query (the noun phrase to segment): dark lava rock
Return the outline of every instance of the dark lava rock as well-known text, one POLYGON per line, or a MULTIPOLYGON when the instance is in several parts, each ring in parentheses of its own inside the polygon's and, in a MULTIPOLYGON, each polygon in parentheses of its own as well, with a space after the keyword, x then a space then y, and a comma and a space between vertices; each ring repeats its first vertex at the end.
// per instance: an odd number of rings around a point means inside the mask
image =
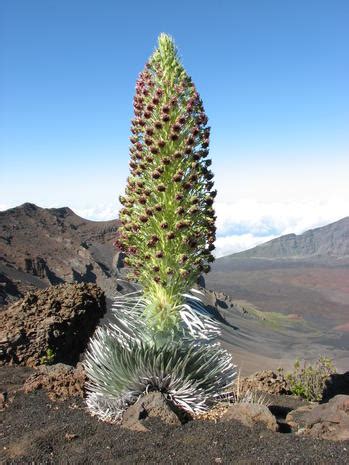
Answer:
POLYGON ((323 401, 327 401, 333 397, 340 394, 349 395, 349 371, 343 373, 334 373, 326 380, 323 395, 323 401))
POLYGON ((12 364, 35 366, 45 363, 61 362, 73 365, 79 361, 79 356, 84 350, 99 320, 106 312, 105 297, 103 291, 94 284, 65 284, 57 286, 53 286, 46 289, 27 293, 25 297, 0 314, 0 366, 12 364))
POLYGON ((289 413, 286 418, 286 422, 301 435, 306 435, 321 439, 326 439, 334 441, 344 441, 349 440, 349 396, 345 395, 338 395, 331 399, 328 403, 312 406, 304 406, 289 413))
POLYGON ((122 423, 123 427, 134 431, 143 432, 150 431, 144 424, 144 420, 151 417, 156 417, 168 425, 177 426, 181 425, 185 420, 184 416, 176 409, 174 405, 167 401, 163 394, 159 392, 153 392, 143 396, 134 404, 129 407, 125 412, 123 416, 122 423))
POLYGON ((86 376, 82 364, 78 363, 76 368, 71 366, 60 363, 50 366, 39 366, 36 370, 25 382, 23 386, 23 390, 26 394, 39 389, 46 389, 48 396, 51 400, 64 400, 73 397, 84 397, 84 385, 86 380, 86 376))

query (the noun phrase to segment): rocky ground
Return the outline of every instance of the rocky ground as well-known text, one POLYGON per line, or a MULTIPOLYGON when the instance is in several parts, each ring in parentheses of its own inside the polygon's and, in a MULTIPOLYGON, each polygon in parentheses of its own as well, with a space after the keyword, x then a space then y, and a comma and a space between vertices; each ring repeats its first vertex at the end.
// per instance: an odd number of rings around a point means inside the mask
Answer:
MULTIPOLYGON (((41 291, 31 292, 0 314, 0 464, 77 464, 81 463, 160 464, 232 463, 251 464, 336 464, 349 462, 349 373, 333 375, 328 381, 323 405, 311 404, 289 395, 289 385, 281 372, 263 371, 245 378, 239 377, 235 391, 235 403, 223 402, 205 414, 191 418, 179 414, 160 393, 149 393, 127 409, 120 425, 103 423, 90 416, 85 407, 84 394, 85 374, 81 363, 77 363, 82 357, 88 340, 105 311, 104 293, 94 284, 64 284, 41 291), (50 354, 47 349, 54 347, 50 354)), ((216 306, 216 296, 210 304, 217 318, 232 326, 221 311, 222 304, 216 306)))
MULTIPOLYGON (((0 415, 0 463, 7 464, 39 463, 44 464, 93 464, 97 463, 130 464, 187 464, 216 463, 253 464, 257 463, 272 464, 334 464, 347 463, 349 458, 349 441, 338 442, 315 439, 288 432, 272 432, 262 423, 256 423, 252 429, 234 420, 224 422, 204 420, 194 420, 180 426, 170 426, 153 417, 143 421, 149 432, 134 432, 120 426, 103 423, 92 417, 86 412, 83 399, 76 396, 60 402, 51 401, 44 390, 36 390, 27 394, 19 390, 0 415)), ((17 390, 32 370, 25 367, 2 367, 0 371, 0 386, 17 390)), ((288 396, 275 396, 272 400, 272 410, 284 416, 287 412, 303 403, 288 396)))

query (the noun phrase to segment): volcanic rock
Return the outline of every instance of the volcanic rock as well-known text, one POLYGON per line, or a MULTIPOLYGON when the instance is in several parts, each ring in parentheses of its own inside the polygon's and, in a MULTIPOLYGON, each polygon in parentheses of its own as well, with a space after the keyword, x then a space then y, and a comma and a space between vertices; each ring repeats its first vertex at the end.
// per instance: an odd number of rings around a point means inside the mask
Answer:
POLYGON ((60 363, 50 366, 41 366, 37 368, 36 372, 31 375, 25 382, 23 386, 23 392, 28 393, 40 389, 46 389, 48 396, 51 400, 64 400, 71 397, 84 397, 84 386, 86 379, 85 371, 80 363, 78 363, 76 368, 72 366, 60 363))
POLYGON ((241 378, 240 382, 242 394, 248 391, 253 392, 265 392, 269 394, 277 395, 286 394, 290 394, 289 387, 287 381, 281 372, 277 373, 271 370, 266 370, 255 373, 249 377, 241 378))
POLYGON ((106 312, 105 297, 103 291, 94 284, 64 284, 37 291, 30 292, 22 299, 0 314, 0 365, 13 364, 35 366, 45 363, 60 362, 75 365, 78 361, 80 355, 84 350, 99 320, 106 312))
POLYGON ((338 395, 333 398, 327 403, 314 406, 307 406, 301 407, 289 413, 286 418, 286 422, 290 425, 292 429, 302 435, 311 436, 316 438, 325 439, 336 441, 340 441, 349 440, 349 395, 338 395))
POLYGON ((182 422, 180 418, 180 413, 166 399, 160 392, 153 392, 142 397, 134 404, 129 407, 125 412, 123 416, 122 423, 123 427, 134 431, 145 432, 150 430, 144 424, 145 418, 156 417, 168 425, 177 426, 181 425, 182 422))
POLYGON ((234 420, 238 421, 248 427, 253 428, 255 424, 260 422, 264 423, 266 427, 272 431, 278 432, 279 428, 276 419, 265 405, 262 405, 250 403, 237 403, 229 405, 226 410, 221 417, 220 421, 224 422, 234 420))

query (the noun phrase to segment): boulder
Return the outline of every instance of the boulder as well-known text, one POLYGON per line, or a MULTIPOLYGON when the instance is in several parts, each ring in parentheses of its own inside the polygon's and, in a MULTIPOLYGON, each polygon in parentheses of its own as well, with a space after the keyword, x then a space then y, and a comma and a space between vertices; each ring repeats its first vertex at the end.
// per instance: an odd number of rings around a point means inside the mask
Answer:
POLYGON ((349 440, 349 395, 337 395, 331 399, 328 403, 313 406, 304 406, 290 412, 286 417, 286 421, 294 431, 301 435, 311 436, 316 438, 325 439, 336 441, 340 441, 349 440))
POLYGON ((50 366, 39 366, 36 370, 25 382, 23 386, 23 392, 28 393, 40 389, 45 389, 47 392, 50 399, 55 401, 60 400, 64 400, 71 397, 84 397, 84 385, 86 380, 86 376, 82 364, 78 363, 76 368, 71 366, 60 363, 50 366))
POLYGON ((0 314, 0 366, 7 365, 18 365, 35 366, 58 362, 74 365, 79 361, 79 356, 85 349, 89 339, 93 333, 99 320, 104 314, 106 310, 105 297, 103 291, 94 284, 85 284, 65 284, 27 293, 24 298, 14 304, 0 314))
POLYGON ((223 414, 220 419, 220 421, 224 422, 233 420, 238 421, 248 427, 252 428, 258 423, 262 423, 270 430, 275 432, 279 430, 279 427, 275 417, 271 413, 268 408, 264 405, 255 404, 251 403, 236 403, 230 405, 223 414))
POLYGON ((174 405, 167 401, 163 394, 159 392, 153 392, 143 396, 134 404, 129 407, 125 412, 122 419, 122 427, 135 431, 146 432, 144 431, 149 431, 144 422, 147 418, 156 417, 168 425, 177 426, 181 425, 186 419, 185 417, 174 405))
POLYGON ((282 372, 277 373, 273 371, 269 370, 265 370, 255 373, 248 377, 242 377, 240 380, 240 391, 244 393, 248 391, 253 392, 265 392, 269 394, 275 395, 290 394, 289 386, 282 372))

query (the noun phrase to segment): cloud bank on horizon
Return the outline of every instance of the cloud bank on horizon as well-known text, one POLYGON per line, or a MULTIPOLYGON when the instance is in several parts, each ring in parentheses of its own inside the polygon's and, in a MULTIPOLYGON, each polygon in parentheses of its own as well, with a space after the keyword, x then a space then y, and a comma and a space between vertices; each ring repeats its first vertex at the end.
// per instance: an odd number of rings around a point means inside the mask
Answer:
MULTIPOLYGON (((300 234, 310 229, 323 226, 349 215, 348 206, 344 199, 334 197, 326 200, 294 201, 279 200, 273 202, 249 198, 223 202, 218 200, 215 205, 217 217, 217 235, 215 256, 219 257, 246 250, 280 236, 291 233, 300 234)), ((114 202, 83 206, 69 205, 79 216, 92 220, 100 221, 113 219, 117 217, 120 206, 114 202)), ((10 207, 0 202, 0 211, 10 207)))
MULTIPOLYGON (((291 233, 300 234, 310 229, 322 226, 338 220, 348 215, 348 206, 344 200, 330 199, 326 201, 290 202, 284 201, 268 202, 250 199, 243 199, 238 201, 222 202, 215 203, 217 218, 216 258, 222 256, 246 250, 280 236, 291 233)), ((113 218, 117 209, 116 205, 110 204, 106 204, 90 208, 82 208, 75 210, 80 216, 96 220, 104 220, 113 218)))

